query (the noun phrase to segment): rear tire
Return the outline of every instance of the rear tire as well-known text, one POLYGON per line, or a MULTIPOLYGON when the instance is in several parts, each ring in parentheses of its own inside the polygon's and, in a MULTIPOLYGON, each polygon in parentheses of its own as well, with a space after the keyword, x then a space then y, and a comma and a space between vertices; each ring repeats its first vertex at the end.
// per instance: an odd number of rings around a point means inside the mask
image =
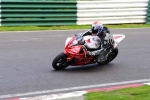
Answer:
POLYGON ((118 48, 116 46, 116 48, 112 50, 112 52, 108 55, 107 60, 108 63, 115 59, 118 54, 118 48))
POLYGON ((115 59, 118 54, 118 50, 119 51, 117 47, 116 48, 112 50, 112 51, 108 56, 106 61, 100 63, 96 62, 100 65, 104 65, 107 64, 113 60, 115 59))
POLYGON ((53 68, 56 70, 62 70, 69 66, 69 64, 67 64, 67 57, 64 53, 60 53, 60 54, 56 56, 52 63, 53 68))

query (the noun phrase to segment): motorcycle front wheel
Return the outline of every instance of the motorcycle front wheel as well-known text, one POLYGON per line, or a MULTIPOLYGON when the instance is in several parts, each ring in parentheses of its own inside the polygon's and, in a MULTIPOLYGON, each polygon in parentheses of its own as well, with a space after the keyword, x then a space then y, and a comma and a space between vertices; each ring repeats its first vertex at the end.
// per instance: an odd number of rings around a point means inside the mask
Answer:
POLYGON ((52 63, 53 68, 56 70, 62 70, 69 66, 69 64, 67 64, 67 57, 64 53, 60 53, 60 54, 56 56, 52 63))

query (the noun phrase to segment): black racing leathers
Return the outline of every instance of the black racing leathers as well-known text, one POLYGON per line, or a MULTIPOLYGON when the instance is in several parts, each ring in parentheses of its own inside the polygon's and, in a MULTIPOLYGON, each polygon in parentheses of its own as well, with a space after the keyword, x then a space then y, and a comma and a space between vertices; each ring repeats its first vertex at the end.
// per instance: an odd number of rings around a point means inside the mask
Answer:
MULTIPOLYGON (((110 33, 109 29, 107 27, 103 27, 103 29, 102 33, 99 33, 103 35, 99 35, 99 37, 101 40, 101 44, 102 44, 100 49, 93 51, 89 52, 90 54, 88 55, 99 55, 102 50, 106 48, 110 45, 112 45, 114 42, 112 35, 110 33)), ((92 31, 90 30, 88 31, 87 31, 83 33, 82 33, 77 34, 81 36, 92 35, 92 31)))

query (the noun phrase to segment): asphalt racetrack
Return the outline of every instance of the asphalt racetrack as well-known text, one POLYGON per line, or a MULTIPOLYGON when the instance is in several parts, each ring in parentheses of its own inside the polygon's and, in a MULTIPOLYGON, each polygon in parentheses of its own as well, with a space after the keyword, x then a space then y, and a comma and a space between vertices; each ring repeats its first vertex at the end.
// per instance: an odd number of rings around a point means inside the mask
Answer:
POLYGON ((25 32, 0 32, 0 96, 5 95, 23 93, 27 93, 37 91, 49 90, 67 88, 72 87, 85 86, 97 84, 101 84, 128 81, 146 79, 150 79, 150 28, 145 28, 143 29, 110 29, 112 34, 125 34, 126 38, 118 45, 119 51, 117 58, 107 65, 101 66, 96 64, 92 65, 80 66, 71 66, 61 71, 55 71, 52 67, 52 62, 55 56, 62 52, 64 48, 65 41, 68 36, 72 36, 76 33, 83 32, 86 30, 61 31, 47 31, 25 32))

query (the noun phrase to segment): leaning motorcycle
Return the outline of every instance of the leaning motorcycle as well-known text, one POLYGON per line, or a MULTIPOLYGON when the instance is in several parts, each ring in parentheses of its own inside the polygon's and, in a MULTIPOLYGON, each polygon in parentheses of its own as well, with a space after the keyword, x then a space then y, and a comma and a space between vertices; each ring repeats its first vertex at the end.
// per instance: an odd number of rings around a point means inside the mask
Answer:
POLYGON ((79 44, 78 42, 78 38, 77 36, 71 37, 69 37, 66 39, 64 51, 55 57, 52 63, 53 68, 56 70, 62 70, 68 67, 69 65, 74 66, 84 65, 91 64, 96 64, 96 63, 100 65, 108 64, 110 62, 115 59, 118 54, 118 46, 117 48, 118 43, 120 43, 125 37, 125 35, 121 34, 114 34, 113 36, 114 40, 115 44, 114 42, 113 49, 111 49, 107 55, 107 59, 106 60, 102 62, 98 62, 97 60, 97 56, 87 56, 86 53, 87 55, 87 50, 95 50, 100 47, 99 46, 100 40, 98 36, 85 36, 83 37, 84 45, 79 44))

